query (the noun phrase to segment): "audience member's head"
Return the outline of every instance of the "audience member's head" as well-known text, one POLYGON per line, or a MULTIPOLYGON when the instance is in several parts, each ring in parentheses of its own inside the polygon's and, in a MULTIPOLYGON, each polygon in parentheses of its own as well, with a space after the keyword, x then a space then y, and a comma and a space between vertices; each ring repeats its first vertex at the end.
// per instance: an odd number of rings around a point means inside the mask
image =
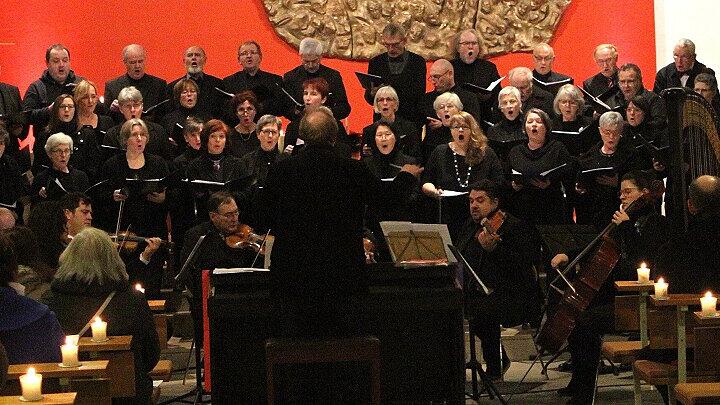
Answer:
POLYGON ((13 228, 15 226, 17 217, 15 213, 7 208, 3 207, 0 207, 0 230, 5 230, 13 228))
POLYGON ((116 247, 106 232, 92 227, 86 227, 73 238, 59 259, 60 265, 55 275, 55 279, 61 282, 75 282, 85 285, 115 286, 128 281, 128 275, 125 269, 125 265, 120 257, 116 247))
POLYGON ((720 210, 720 180, 717 176, 703 175, 692 181, 689 187, 688 200, 688 210, 694 215, 705 213, 712 213, 717 214, 720 210))

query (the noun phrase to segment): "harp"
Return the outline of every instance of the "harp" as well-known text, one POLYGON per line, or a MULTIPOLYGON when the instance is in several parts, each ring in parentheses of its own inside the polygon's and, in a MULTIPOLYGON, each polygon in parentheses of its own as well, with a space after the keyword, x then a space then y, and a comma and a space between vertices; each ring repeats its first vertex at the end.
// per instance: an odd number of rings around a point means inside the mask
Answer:
POLYGON ((666 199, 666 212, 676 229, 687 229, 688 215, 686 207, 687 195, 687 187, 691 181, 701 175, 720 175, 720 139, 718 135, 717 117, 713 108, 702 96, 687 88, 668 88, 661 93, 666 102, 668 115, 668 136, 671 157, 669 179, 672 185, 671 199, 666 199))

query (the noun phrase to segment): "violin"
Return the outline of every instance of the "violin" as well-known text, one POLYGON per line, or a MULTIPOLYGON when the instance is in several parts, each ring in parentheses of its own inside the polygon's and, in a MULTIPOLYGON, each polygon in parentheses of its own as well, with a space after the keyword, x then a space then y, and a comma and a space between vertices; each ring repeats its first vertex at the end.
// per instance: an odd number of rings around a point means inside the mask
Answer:
POLYGON ((369 238, 365 237, 364 239, 363 237, 363 247, 365 255, 365 260, 366 264, 376 263, 375 256, 375 246, 373 242, 369 238))
POLYGON ((495 236, 499 236, 498 231, 504 222, 506 218, 506 213, 498 209, 488 217, 484 218, 481 222, 482 227, 478 231, 476 235, 476 239, 478 237, 480 232, 485 231, 488 235, 495 236))
MULTIPOLYGON (((147 238, 139 236, 129 231, 121 232, 118 235, 112 234, 109 235, 111 239, 118 245, 118 249, 130 252, 134 252, 137 248, 139 243, 145 242, 147 238)), ((161 239, 160 247, 167 247, 171 249, 173 248, 173 242, 167 241, 161 239)))
POLYGON ((256 234, 250 226, 246 224, 239 224, 238 228, 235 233, 226 236, 225 241, 227 246, 233 249, 249 249, 262 255, 265 255, 265 236, 256 234))

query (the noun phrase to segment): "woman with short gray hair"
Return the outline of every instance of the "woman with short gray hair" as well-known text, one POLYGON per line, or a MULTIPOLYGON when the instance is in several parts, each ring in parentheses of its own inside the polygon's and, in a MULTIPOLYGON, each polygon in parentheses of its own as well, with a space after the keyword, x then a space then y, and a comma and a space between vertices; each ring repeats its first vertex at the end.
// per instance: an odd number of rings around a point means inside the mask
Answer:
POLYGON ((553 104, 556 115, 553 120, 553 134, 557 140, 561 141, 566 147, 571 155, 576 157, 586 152, 593 146, 600 141, 600 136, 596 128, 591 126, 592 122, 591 118, 583 115, 583 109, 585 105, 585 101, 582 93, 580 89, 574 85, 570 84, 566 84, 559 88, 553 104))
POLYGON ((425 126, 426 130, 425 138, 422 141, 420 148, 421 152, 419 157, 421 165, 425 165, 435 148, 439 145, 445 144, 453 140, 450 129, 450 118, 454 115, 462 111, 464 107, 458 95, 451 92, 445 92, 436 97, 433 103, 433 107, 437 117, 426 117, 429 124, 425 126), (433 128, 436 122, 440 122, 440 127, 433 128))
POLYGON ((37 175, 33 180, 31 191, 31 197, 34 203, 46 200, 58 200, 67 193, 76 191, 83 192, 90 186, 86 173, 69 165, 71 155, 73 152, 73 139, 69 136, 63 133, 56 133, 47 138, 44 148, 51 164, 37 175))
POLYGON ((420 153, 418 149, 421 138, 421 133, 417 125, 396 114, 400 106, 398 94, 394 88, 390 86, 384 86, 379 88, 375 95, 373 105, 375 113, 380 115, 380 119, 369 125, 363 128, 363 156, 369 156, 378 150, 373 148, 375 144, 375 132, 380 121, 393 125, 396 131, 397 141, 397 146, 404 154, 415 157, 420 153))

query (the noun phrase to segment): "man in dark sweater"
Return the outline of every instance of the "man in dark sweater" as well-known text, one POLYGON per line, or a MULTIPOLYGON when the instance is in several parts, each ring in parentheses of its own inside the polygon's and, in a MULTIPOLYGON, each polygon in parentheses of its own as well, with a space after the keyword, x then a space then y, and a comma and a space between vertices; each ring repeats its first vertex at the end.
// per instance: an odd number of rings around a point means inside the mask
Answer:
MULTIPOLYGON (((369 62, 368 73, 383 77, 383 85, 391 86, 398 95, 399 105, 396 113, 409 121, 422 124, 424 117, 417 107, 422 101, 425 91, 426 64, 423 57, 407 50, 406 46, 406 34, 402 26, 395 23, 390 23, 383 29, 381 41, 388 51, 372 58, 369 62)), ((365 90, 365 99, 370 105, 374 105, 374 98, 377 91, 381 86, 373 86, 365 90)), ((379 120, 380 115, 376 113, 373 121, 379 120)))
MULTIPOLYGON (((261 70, 262 53, 260 45, 254 39, 243 43, 238 49, 238 61, 243 69, 224 78, 223 83, 227 92, 237 94, 244 90, 250 90, 254 92, 260 104, 257 114, 258 117, 268 114, 279 116, 293 106, 290 100, 281 92, 282 82, 281 76, 261 70)), ((229 119, 227 123, 233 125, 237 125, 237 118, 234 111, 226 111, 229 119)))
MULTIPOLYGON (((302 60, 301 65, 286 73, 283 77, 284 87, 291 96, 301 104, 303 100, 303 83, 310 78, 321 77, 325 79, 329 85, 329 93, 325 105, 330 108, 334 116, 337 120, 341 120, 349 116, 351 108, 347 98, 346 92, 342 78, 338 71, 322 65, 323 44, 319 40, 312 38, 305 38, 300 42, 299 49, 299 53, 302 60)), ((298 119, 301 115, 293 108, 284 114, 288 118, 292 120, 298 119)))
POLYGON ((660 94, 663 89, 674 87, 684 87, 693 88, 695 77, 700 73, 704 72, 714 74, 712 70, 696 60, 695 44, 691 40, 683 38, 678 41, 673 50, 673 54, 674 62, 667 65, 658 71, 656 77, 653 90, 656 94, 660 94))
POLYGON ((436 129, 442 127, 442 122, 436 118, 436 112, 433 105, 436 98, 440 95, 447 92, 455 93, 459 98, 462 104, 462 110, 469 113, 480 123, 482 120, 479 103, 475 94, 465 90, 456 85, 454 77, 454 69, 452 64, 445 59, 439 59, 431 66, 429 74, 434 90, 425 94, 423 105, 423 113, 426 118, 431 129, 436 129))
POLYGON ((29 123, 34 125, 37 128, 44 128, 47 124, 49 120, 53 101, 61 94, 72 94, 75 86, 83 78, 75 75, 71 68, 69 51, 63 44, 54 44, 47 49, 45 57, 47 68, 39 79, 30 84, 23 100, 23 111, 29 111, 29 123))
POLYGON ((145 50, 141 45, 131 44, 125 47, 122 52, 122 59, 126 69, 126 73, 105 83, 104 105, 111 112, 111 116, 114 120, 116 124, 121 124, 124 120, 122 115, 119 111, 119 106, 117 102, 118 95, 123 88, 133 86, 140 91, 143 97, 144 104, 147 110, 146 118, 159 117, 161 116, 160 112, 164 111, 164 106, 153 107, 159 103, 167 99, 166 89, 167 85, 166 81, 158 77, 146 73, 145 68, 147 57, 145 50))

